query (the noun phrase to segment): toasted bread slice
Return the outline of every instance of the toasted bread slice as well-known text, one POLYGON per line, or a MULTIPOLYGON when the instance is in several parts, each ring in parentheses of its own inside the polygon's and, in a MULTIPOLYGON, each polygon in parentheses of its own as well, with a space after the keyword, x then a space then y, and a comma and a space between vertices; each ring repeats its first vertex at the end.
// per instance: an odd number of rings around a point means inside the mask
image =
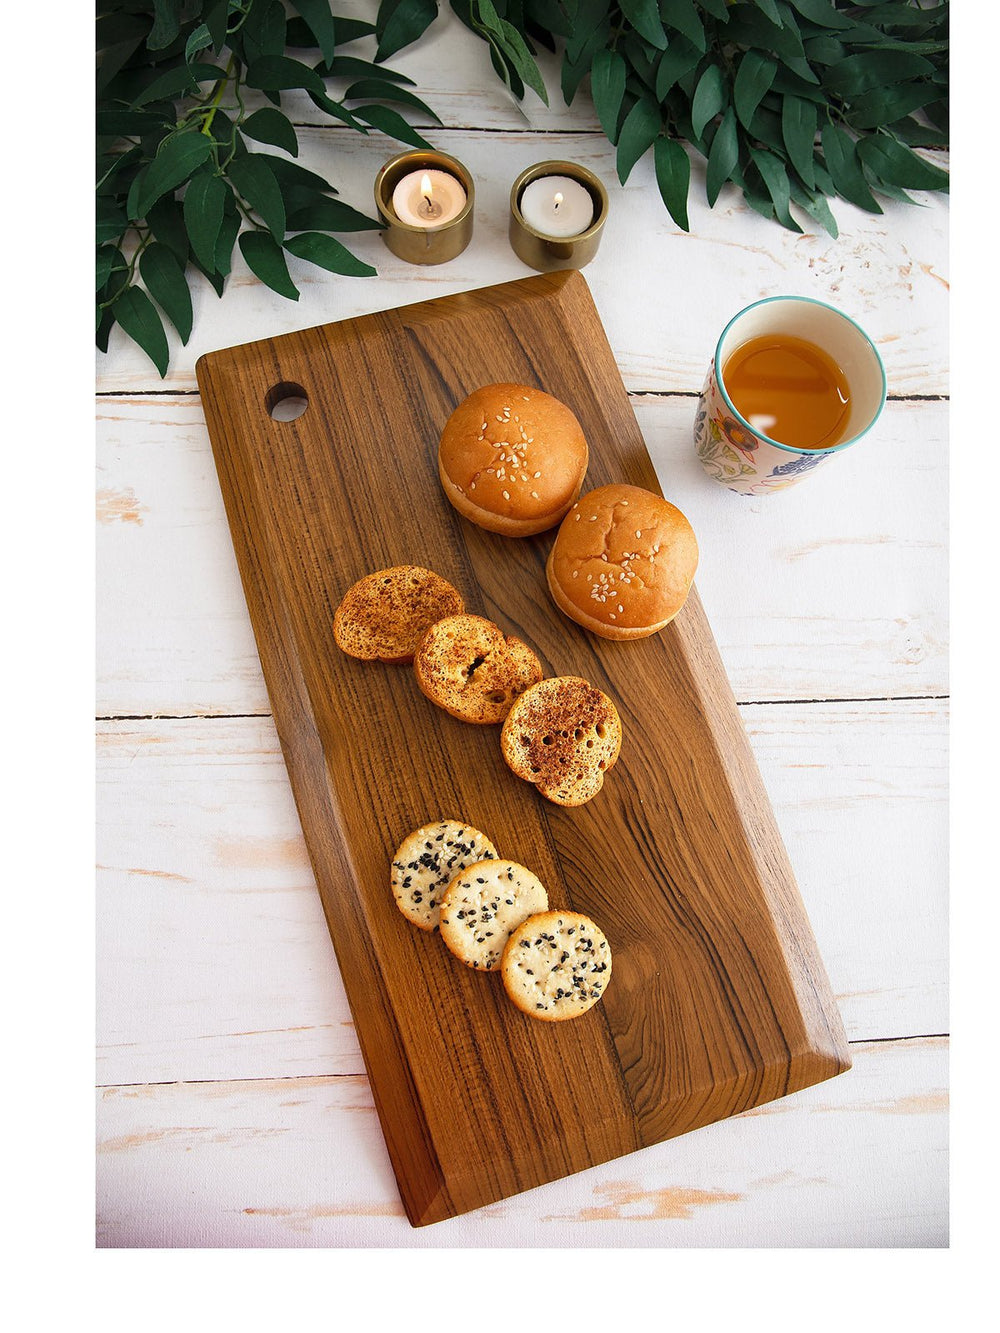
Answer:
POLYGON ((526 690, 511 708, 501 732, 501 750, 505 761, 516 775, 536 785, 541 794, 554 803, 567 806, 581 806, 600 791, 606 774, 618 759, 622 736, 621 720, 611 698, 581 678, 565 676, 546 679, 526 690))
POLYGON ((430 626, 418 645, 414 658, 414 669, 419 688, 433 702, 456 718, 478 725, 489 725, 503 722, 515 700, 526 688, 542 679, 543 669, 535 654, 519 639, 506 635, 492 622, 476 615, 462 614, 447 617, 430 626))
POLYGON ((344 653, 363 660, 402 664, 411 662, 418 643, 430 625, 441 618, 461 612, 464 608, 463 598, 452 585, 435 573, 419 566, 398 566, 374 572, 361 579, 348 589, 334 615, 334 638, 344 653))

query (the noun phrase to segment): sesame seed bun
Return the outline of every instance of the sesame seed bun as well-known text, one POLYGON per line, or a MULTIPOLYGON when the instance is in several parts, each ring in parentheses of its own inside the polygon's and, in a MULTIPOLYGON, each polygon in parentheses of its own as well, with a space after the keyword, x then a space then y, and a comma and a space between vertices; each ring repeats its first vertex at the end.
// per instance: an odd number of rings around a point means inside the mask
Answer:
POLYGON ((687 597, 698 562, 697 538, 682 511, 656 494, 632 485, 614 484, 595 489, 580 498, 563 521, 545 567, 549 588, 555 603, 564 614, 599 636, 618 640, 648 637, 662 629, 677 615, 687 597))
POLYGON ((485 529, 510 536, 527 536, 552 528, 562 519, 579 494, 588 464, 588 447, 578 420, 567 406, 541 390, 517 384, 503 383, 481 387, 459 404, 443 428, 439 449, 439 474, 446 497, 459 513, 485 529))

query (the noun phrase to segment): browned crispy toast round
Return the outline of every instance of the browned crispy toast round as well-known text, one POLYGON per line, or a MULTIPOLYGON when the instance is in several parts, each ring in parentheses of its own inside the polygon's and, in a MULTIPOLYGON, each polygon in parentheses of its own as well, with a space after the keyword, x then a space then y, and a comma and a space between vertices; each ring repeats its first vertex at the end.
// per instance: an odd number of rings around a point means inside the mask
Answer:
POLYGON ((404 565, 376 571, 356 582, 345 594, 334 615, 334 638, 344 653, 363 660, 402 664, 411 662, 418 643, 430 625, 441 618, 461 612, 465 607, 460 593, 442 577, 423 567, 404 565))
POLYGON ((581 806, 600 791, 606 774, 618 759, 622 735, 621 722, 616 707, 608 696, 579 677, 550 677, 527 689, 512 706, 501 732, 501 749, 504 760, 516 775, 535 785, 543 796, 555 803, 567 806, 581 806))
POLYGON ((587 916, 569 911, 551 910, 529 917, 512 932, 503 952, 500 970, 505 991, 516 1006, 525 1013, 545 1021, 556 1022, 574 1018, 590 1009, 601 997, 611 976, 612 961, 610 946, 602 931, 587 916))
POLYGON ((433 702, 453 716, 472 724, 489 725, 503 722, 515 700, 526 688, 542 679, 543 669, 535 654, 518 638, 504 635, 501 629, 489 620, 470 614, 448 616, 429 627, 419 644, 414 657, 415 676, 420 689, 433 702))

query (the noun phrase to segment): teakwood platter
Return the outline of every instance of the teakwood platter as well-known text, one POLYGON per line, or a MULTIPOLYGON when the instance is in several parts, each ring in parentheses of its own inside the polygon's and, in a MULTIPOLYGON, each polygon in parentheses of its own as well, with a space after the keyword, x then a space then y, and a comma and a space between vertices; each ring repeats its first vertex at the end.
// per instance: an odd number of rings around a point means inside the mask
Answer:
POLYGON ((443 498, 435 465, 440 429, 455 406, 476 387, 504 380, 538 386, 570 405, 591 446, 585 490, 617 480, 661 491, 585 278, 565 271, 492 286, 207 354, 196 369, 229 523, 283 753, 400 1193, 412 1225, 432 1223, 643 1148, 834 1076, 851 1067, 845 1035, 779 833, 697 592, 663 633, 633 643, 600 640, 564 617, 550 600, 543 568, 555 531, 522 540, 496 536, 463 520, 443 498), (623 721, 622 753, 597 797, 578 809, 552 805, 508 770, 500 755, 499 728, 469 726, 433 706, 419 691, 409 667, 364 663, 342 654, 332 636, 334 611, 349 585, 372 571, 403 563, 434 569, 461 590, 467 606, 530 644, 549 675, 581 675, 613 698, 623 721), (613 975, 601 1003, 570 1023, 535 1022, 508 1002, 497 974, 471 971, 396 911, 389 885, 390 860, 406 833, 439 817, 468 821, 543 880, 552 906, 584 912, 602 926, 613 951, 613 975), (308 401, 296 420, 276 420, 269 409, 289 393, 308 401))

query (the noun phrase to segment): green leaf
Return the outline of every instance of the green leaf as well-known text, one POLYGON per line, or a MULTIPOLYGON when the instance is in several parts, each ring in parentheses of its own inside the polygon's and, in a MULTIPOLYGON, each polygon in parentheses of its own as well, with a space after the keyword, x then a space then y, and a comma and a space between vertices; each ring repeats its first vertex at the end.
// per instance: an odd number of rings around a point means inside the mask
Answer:
POLYGON ((163 196, 148 212, 147 221, 155 240, 167 246, 175 255, 182 265, 187 262, 190 247, 181 204, 170 194, 163 196))
POLYGON ((181 0, 153 0, 154 23, 145 42, 151 51, 160 50, 170 45, 179 34, 181 18, 181 0))
POLYGON ((787 94, 782 100, 782 137, 790 162, 808 188, 813 188, 815 181, 813 153, 817 127, 817 109, 813 102, 787 94))
POLYGON ((949 174, 913 152, 907 147, 885 134, 877 134, 860 138, 857 147, 858 155, 865 166, 876 176, 889 185, 912 189, 949 190, 949 174))
POLYGON ((357 117, 392 137, 416 147, 434 150, 433 146, 425 139, 400 115, 389 108, 376 105, 366 105, 353 109, 357 117))
POLYGON ((755 0, 756 7, 765 14, 770 21, 778 27, 782 26, 782 21, 781 14, 778 8, 775 0, 755 0))
POLYGON ((203 9, 203 19, 211 35, 212 40, 211 44, 213 49, 218 50, 223 46, 226 36, 229 11, 229 0, 208 0, 203 9))
POLYGON ((241 124, 241 132, 253 140, 274 145, 284 150, 294 157, 298 157, 298 144, 296 134, 291 122, 278 110, 271 108, 263 108, 249 115, 241 124))
POLYGON ((113 272, 127 272, 128 265, 121 251, 116 247, 108 245, 103 245, 97 248, 96 279, 96 291, 101 291, 106 285, 113 272))
POLYGON ((659 7, 655 0, 619 0, 621 11, 639 34, 654 47, 660 50, 665 50, 669 44, 661 20, 659 7))
POLYGON ((725 0, 699 0, 700 6, 718 20, 723 23, 728 22, 729 16, 729 8, 725 0))
POLYGON ((417 40, 429 26, 437 15, 437 0, 381 0, 375 25, 377 40, 376 62, 380 62, 417 40))
POLYGON ((378 99, 384 102, 391 102, 411 107, 440 125, 442 122, 435 112, 418 97, 407 89, 391 83, 376 79, 363 79, 349 86, 344 94, 344 100, 378 99))
POLYGON ((166 335, 158 313, 146 293, 136 286, 130 286, 120 294, 113 306, 114 316, 125 332, 137 343, 153 362, 162 379, 166 373, 169 361, 169 353, 166 335))
POLYGON ((731 106, 726 111, 712 142, 707 164, 706 177, 706 195, 710 207, 714 206, 723 185, 731 178, 731 174, 739 159, 739 147, 737 125, 734 111, 731 106))
POLYGON ((284 194, 288 194, 292 190, 302 190, 322 194, 337 193, 336 189, 321 176, 289 160, 269 155, 266 162, 281 187, 284 194))
POLYGON ((698 81, 691 104, 691 121, 695 137, 700 139, 708 123, 723 110, 727 103, 728 94, 722 69, 716 64, 709 64, 698 81))
POLYGON ((194 176, 186 190, 183 203, 183 216, 191 248, 203 267, 211 271, 215 268, 215 251, 223 216, 228 190, 223 180, 209 171, 194 176))
POLYGON ((185 181, 212 155, 212 141, 198 131, 186 131, 164 141, 153 161, 137 175, 129 195, 129 211, 132 218, 137 220, 146 217, 151 207, 165 194, 175 189, 185 181))
POLYGON ((655 81, 655 94, 658 101, 662 103, 666 101, 668 93, 679 80, 696 68, 701 59, 701 53, 695 45, 683 37, 672 38, 668 48, 659 59, 655 81))
POLYGON ((933 73, 935 67, 925 57, 902 51, 875 51, 855 52, 827 69, 824 82, 827 88, 841 97, 850 98, 877 88, 933 73))
POLYGON ((148 131, 157 129, 162 123, 161 117, 153 113, 126 109, 98 110, 96 118, 96 135, 108 135, 117 138, 124 136, 140 136, 148 131))
POLYGON ((362 125, 350 111, 340 102, 335 101, 326 94, 318 94, 311 91, 308 95, 315 105, 330 115, 341 121, 362 134, 368 134, 368 128, 362 125))
POLYGON ((242 232, 239 236, 239 247, 249 267, 268 287, 289 299, 298 300, 299 294, 290 277, 282 250, 266 232, 253 230, 242 232))
POLYGON ((233 159, 228 168, 228 178, 242 197, 261 218, 277 242, 282 240, 285 230, 285 208, 280 186, 265 154, 247 154, 233 159))
POLYGON ((171 250, 162 244, 154 243, 143 251, 139 261, 140 273, 149 293, 161 307, 180 335, 182 343, 186 344, 191 332, 193 317, 191 298, 181 265, 171 250))
POLYGON ((246 18, 242 25, 240 32, 244 56, 249 64, 261 59, 281 58, 286 44, 287 22, 284 7, 280 0, 254 0, 246 9, 246 18))
POLYGON ((284 243, 285 250, 302 259, 335 273, 359 277, 376 275, 376 269, 356 257, 338 241, 331 237, 312 230, 287 239, 284 243))
POLYGON ((317 66, 316 73, 331 77, 374 77, 409 86, 416 86, 413 80, 389 68, 352 56, 337 56, 330 62, 317 66))
POLYGON ((507 58, 525 84, 532 89, 544 104, 548 106, 548 94, 540 72, 528 47, 515 27, 506 20, 501 21, 502 35, 500 42, 502 52, 507 58))
POLYGON ((773 82, 777 69, 777 61, 750 49, 743 55, 738 66, 733 89, 733 101, 738 118, 746 128, 750 128, 757 108, 773 82))
POLYGON ((241 225, 241 218, 229 191, 227 189, 227 207, 224 212, 215 249, 215 256, 212 270, 224 279, 231 272, 232 254, 241 225))
POLYGON ((595 55, 591 68, 591 92, 594 105, 604 133, 613 144, 618 141, 618 121, 626 85, 627 71, 625 61, 617 51, 601 50, 595 55))
POLYGON ((661 0, 660 11, 663 17, 669 25, 699 48, 703 53, 706 49, 706 38, 702 21, 692 0, 661 0))
POLYGON ((848 116, 852 128, 863 129, 889 125, 926 105, 937 97, 933 86, 923 82, 899 84, 877 89, 853 99, 849 107, 848 116))
POLYGON ((866 211, 881 214, 882 209, 874 198, 862 173, 855 142, 847 133, 835 125, 828 123, 822 127, 821 142, 826 163, 834 187, 841 196, 866 211))
POLYGON ((225 71, 217 66, 201 63, 180 65, 153 79, 132 102, 133 108, 138 109, 154 101, 161 99, 171 99, 194 88, 197 84, 207 82, 217 82, 225 77, 225 71))
POLYGON ((816 24, 829 29, 850 29, 854 24, 850 17, 838 11, 829 0, 788 0, 789 4, 801 15, 816 24))
POLYGON ((791 215, 789 210, 790 188, 787 173, 784 165, 779 158, 764 149, 753 147, 751 151, 751 157, 758 170, 771 198, 778 221, 789 230, 800 232, 801 228, 791 215))
POLYGON ((277 55, 267 55, 252 61, 248 67, 244 76, 247 86, 264 90, 278 91, 288 89, 302 89, 318 93, 325 93, 325 84, 319 74, 311 67, 289 57, 277 55))
POLYGON ((129 221, 125 213, 114 199, 99 197, 97 201, 96 214, 96 239, 98 243, 114 239, 122 235, 129 228, 129 221))
POLYGON ((329 0, 292 0, 293 6, 301 16, 314 36, 325 60, 333 60, 337 42, 335 23, 331 10, 329 0))
POLYGON ((365 215, 339 200, 323 198, 301 207, 288 214, 286 227, 289 232, 312 230, 340 232, 351 232, 382 229, 382 223, 365 215))
POLYGON ((690 176, 690 161, 684 148, 677 140, 661 135, 655 141, 654 154, 656 181, 662 198, 672 218, 682 230, 689 231, 687 211, 687 198, 690 176))
POLYGON ((661 128, 661 108, 647 95, 637 101, 626 117, 622 127, 617 146, 617 170, 620 182, 624 185, 636 163, 652 145, 661 128))
POLYGON ((839 236, 838 226, 825 197, 817 191, 808 191, 793 181, 791 185, 791 199, 817 222, 835 239, 839 236))
POLYGON ((203 22, 193 29, 186 41, 184 53, 185 61, 190 61, 193 56, 204 50, 214 46, 213 34, 207 24, 203 22))

